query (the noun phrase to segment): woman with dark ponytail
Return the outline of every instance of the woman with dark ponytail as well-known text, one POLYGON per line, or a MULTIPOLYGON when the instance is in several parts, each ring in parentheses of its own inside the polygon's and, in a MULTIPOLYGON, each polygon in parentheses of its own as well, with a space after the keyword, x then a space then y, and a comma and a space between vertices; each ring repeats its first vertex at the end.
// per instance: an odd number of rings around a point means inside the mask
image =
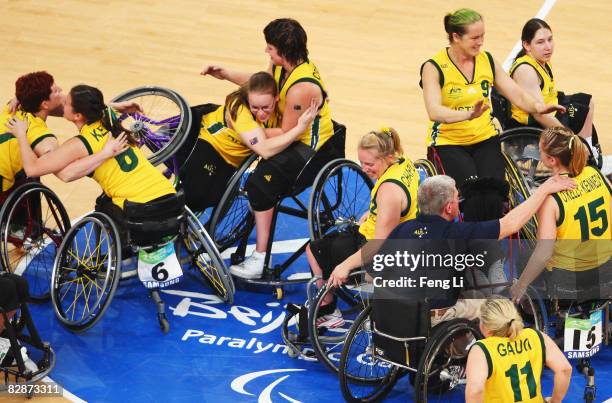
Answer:
POLYGON ((274 128, 277 122, 276 107, 278 100, 278 90, 273 77, 268 72, 258 72, 253 75, 238 89, 227 96, 223 106, 215 106, 211 111, 208 105, 191 108, 199 124, 192 125, 192 130, 197 130, 198 140, 179 176, 186 195, 187 205, 197 212, 217 205, 230 178, 237 169, 252 153, 256 153, 266 160, 284 150, 295 141, 316 116, 316 108, 311 106, 301 115, 296 126, 281 136, 271 137, 266 134, 267 129, 274 128))
POLYGON ((545 400, 549 402, 561 402, 569 386, 572 367, 559 348, 549 336, 534 329, 525 328, 522 319, 511 301, 500 296, 492 296, 480 306, 480 329, 485 338, 475 343, 469 352, 466 369, 467 386, 465 398, 467 402, 543 402, 541 383, 541 375, 544 365, 554 372, 554 386, 551 398, 545 400))
POLYGON ((548 291, 551 296, 562 299, 612 299, 612 232, 610 226, 612 210, 611 185, 597 168, 587 165, 588 151, 586 145, 570 129, 563 127, 552 127, 544 130, 540 137, 540 160, 556 175, 566 175, 575 179, 577 185, 576 189, 556 193, 549 196, 537 213, 538 223, 538 243, 517 283, 512 288, 513 299, 519 301, 526 289, 539 275, 543 269, 547 268, 546 279, 550 286, 548 291))
POLYGON ((567 108, 568 114, 547 114, 529 113, 513 103, 511 111, 510 127, 530 126, 546 128, 564 126, 569 128, 588 142, 596 160, 599 165, 601 152, 593 124, 593 102, 590 94, 580 93, 566 95, 557 91, 551 63, 554 47, 552 28, 543 20, 536 18, 531 18, 524 26, 521 33, 522 49, 517 56, 509 72, 514 81, 538 101, 547 104, 561 104, 567 108))
POLYGON ((80 134, 68 140, 57 149, 40 157, 36 156, 27 141, 26 135, 27 123, 21 120, 13 119, 8 126, 12 132, 18 139, 25 172, 29 176, 40 176, 53 173, 64 181, 68 182, 92 173, 92 178, 100 184, 104 193, 96 200, 96 210, 109 214, 118 226, 121 238, 125 239, 127 232, 123 210, 125 200, 137 203, 145 203, 177 193, 171 183, 146 158, 137 146, 130 133, 121 127, 112 108, 106 106, 102 93, 97 88, 85 85, 79 85, 72 88, 66 99, 64 110, 64 118, 74 123, 80 134))

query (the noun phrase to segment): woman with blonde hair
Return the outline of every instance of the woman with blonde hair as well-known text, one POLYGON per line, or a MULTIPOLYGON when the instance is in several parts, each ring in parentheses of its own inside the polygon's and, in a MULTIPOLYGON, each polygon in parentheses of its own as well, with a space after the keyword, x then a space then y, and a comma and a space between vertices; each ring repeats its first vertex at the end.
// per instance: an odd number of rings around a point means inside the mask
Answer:
POLYGON ((518 281, 512 288, 513 299, 519 301, 530 283, 537 278, 543 269, 547 269, 547 279, 551 286, 548 291, 551 296, 572 299, 591 299, 604 298, 612 294, 612 265, 610 261, 612 250, 610 219, 612 215, 612 203, 610 183, 597 168, 587 165, 588 153, 587 147, 576 134, 566 127, 552 127, 544 130, 540 137, 540 160, 556 175, 564 175, 575 179, 577 185, 576 189, 558 192, 549 196, 538 211, 538 242, 535 249, 518 281))
MULTIPOLYGON (((352 231, 333 233, 307 246, 306 251, 308 261, 314 275, 321 275, 324 280, 328 280, 329 285, 338 286, 346 282, 351 271, 362 266, 362 256, 361 247, 368 241, 374 239, 380 240, 386 239, 390 232, 400 223, 415 218, 417 211, 417 193, 419 182, 419 174, 411 161, 403 155, 403 151, 398 133, 392 127, 366 133, 361 139, 358 146, 358 156, 363 170, 369 178, 377 182, 371 192, 370 209, 361 219, 358 231, 352 231)), ((317 320, 317 325, 328 327, 340 326, 343 322, 340 311, 336 309, 331 292, 322 303, 322 307, 319 311, 322 316, 317 320)))
POLYGON ((475 343, 469 352, 466 370, 467 385, 465 398, 467 402, 543 402, 540 377, 544 365, 554 372, 554 384, 552 397, 546 400, 550 402, 561 402, 568 389, 572 368, 568 361, 553 340, 545 334, 533 329, 525 328, 521 317, 511 301, 500 296, 495 296, 486 300, 480 307, 480 329, 485 338, 475 343))

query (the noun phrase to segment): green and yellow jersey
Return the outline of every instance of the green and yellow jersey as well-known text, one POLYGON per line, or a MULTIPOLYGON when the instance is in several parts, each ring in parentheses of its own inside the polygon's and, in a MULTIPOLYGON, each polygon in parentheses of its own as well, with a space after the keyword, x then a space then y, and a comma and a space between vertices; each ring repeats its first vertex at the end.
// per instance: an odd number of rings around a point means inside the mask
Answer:
POLYGON ((235 167, 239 167, 243 161, 251 155, 253 151, 243 143, 239 134, 253 130, 259 127, 263 128, 270 127, 275 123, 273 118, 264 124, 259 123, 246 106, 242 105, 238 109, 235 121, 231 121, 231 117, 224 106, 220 106, 214 111, 207 114, 202 117, 200 133, 199 138, 208 142, 219 154, 227 163, 235 167))
POLYGON ((527 328, 522 330, 518 336, 512 340, 506 337, 488 337, 475 343, 483 350, 486 359, 488 370, 488 376, 485 386, 485 392, 484 401, 488 403, 496 403, 519 402, 528 403, 543 402, 540 380, 543 366, 545 362, 545 347, 543 337, 537 330, 527 328))
MULTIPOLYGON (((509 72, 511 77, 519 66, 526 64, 534 68, 539 78, 541 92, 544 100, 544 104, 558 104, 558 94, 555 85, 551 64, 546 62, 545 66, 540 65, 535 59, 528 55, 525 55, 515 60, 509 72)), ((530 119, 530 115, 513 104, 511 107, 512 118, 523 125, 529 125, 534 123, 530 119)))
MULTIPOLYGON (((471 110, 477 102, 482 100, 488 102, 490 92, 495 79, 495 68, 493 58, 488 52, 482 51, 475 57, 473 77, 471 81, 467 79, 451 59, 448 53, 448 48, 447 47, 422 65, 421 72, 425 63, 432 63, 438 71, 440 78, 440 85, 442 94, 442 105, 454 110, 465 111, 471 110)), ((498 130, 494 124, 490 108, 478 118, 454 123, 444 123, 431 120, 428 127, 428 135, 427 139, 428 145, 470 145, 482 142, 498 134, 498 130)))
MULTIPOLYGON (((316 66, 311 61, 307 61, 295 67, 295 68, 287 77, 283 68, 279 66, 273 66, 273 75, 279 89, 278 115, 281 119, 285 110, 286 96, 290 88, 297 83, 308 82, 315 84, 320 88, 323 96, 323 103, 318 112, 318 114, 310 125, 298 138, 298 140, 313 149, 318 150, 333 134, 333 125, 329 105, 329 101, 325 87, 316 66)), ((278 121, 278 127, 282 127, 282 121, 278 121)))
POLYGON ((377 205, 376 198, 379 187, 384 183, 389 182, 398 185, 406 195, 407 199, 407 207, 401 212, 400 223, 415 218, 417 214, 417 194, 419 183, 419 176, 418 172, 410 159, 401 156, 395 163, 388 167, 381 177, 377 181, 371 191, 370 207, 368 216, 366 220, 359 228, 359 231, 368 241, 374 238, 377 217, 377 205))
MULTIPOLYGON (((8 131, 6 124, 12 116, 9 112, 8 106, 5 106, 0 114, 0 187, 2 192, 11 188, 15 182, 15 176, 24 169, 17 139, 8 131)), ((23 120, 27 120, 28 124, 27 135, 28 142, 33 150, 42 140, 51 137, 56 138, 50 131, 44 120, 30 113, 19 110, 15 113, 16 117, 23 120)))
POLYGON ((574 271, 584 271, 599 267, 608 261, 612 254, 612 248, 610 222, 611 213, 610 208, 611 193, 610 186, 598 169, 587 165, 576 178, 577 188, 559 192, 553 195, 559 209, 559 217, 557 221, 557 234, 553 256, 547 265, 547 269, 557 268, 574 271))
MULTIPOLYGON (((128 200, 138 203, 144 203, 165 195, 177 193, 170 181, 148 161, 138 147, 130 146, 127 150, 116 156, 105 161, 93 173, 92 178, 100 184, 105 194, 112 199, 113 203, 123 209, 124 201, 128 200)), ((77 137, 82 141, 90 155, 101 150, 112 134, 98 121, 91 124, 85 125, 81 128, 80 133, 77 137)))

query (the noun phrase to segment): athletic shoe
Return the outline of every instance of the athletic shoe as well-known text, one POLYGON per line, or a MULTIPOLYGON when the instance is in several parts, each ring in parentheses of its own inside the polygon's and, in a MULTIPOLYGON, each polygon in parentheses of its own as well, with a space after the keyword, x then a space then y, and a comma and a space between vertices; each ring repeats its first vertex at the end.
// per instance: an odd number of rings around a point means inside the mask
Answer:
POLYGON ((234 276, 246 279, 256 279, 261 278, 263 271, 264 267, 265 253, 260 253, 256 251, 253 251, 252 255, 239 264, 230 266, 230 271, 234 276))
POLYGON ((330 329, 341 327, 345 324, 345 321, 340 310, 336 308, 331 314, 324 315, 317 318, 316 323, 317 327, 323 328, 322 327, 330 329))

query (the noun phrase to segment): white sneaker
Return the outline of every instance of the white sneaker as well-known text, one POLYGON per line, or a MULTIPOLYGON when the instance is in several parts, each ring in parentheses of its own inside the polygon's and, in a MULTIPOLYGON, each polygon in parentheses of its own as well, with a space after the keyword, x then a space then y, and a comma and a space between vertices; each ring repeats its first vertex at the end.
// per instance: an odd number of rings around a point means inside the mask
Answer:
MULTIPOLYGON (((230 271, 234 276, 246 279, 254 279, 261 278, 263 271, 264 267, 265 253, 261 253, 254 251, 251 256, 245 259, 241 264, 235 265, 230 266, 230 271)), ((270 262, 271 265, 271 259, 270 262)))
POLYGON ((316 323, 317 327, 324 327, 329 329, 341 327, 345 324, 341 311, 337 308, 330 314, 324 315, 316 319, 316 323))

